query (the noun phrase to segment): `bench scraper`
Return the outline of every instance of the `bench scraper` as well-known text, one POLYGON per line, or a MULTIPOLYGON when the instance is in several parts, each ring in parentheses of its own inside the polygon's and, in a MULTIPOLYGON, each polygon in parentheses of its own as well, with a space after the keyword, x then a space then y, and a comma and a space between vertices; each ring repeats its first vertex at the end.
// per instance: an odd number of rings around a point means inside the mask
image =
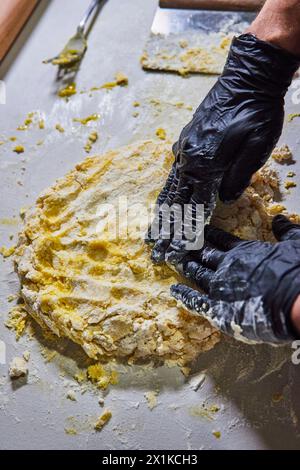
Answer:
POLYGON ((178 72, 182 75, 193 73, 221 74, 226 60, 232 37, 245 31, 263 5, 265 0, 160 0, 151 29, 151 34, 146 44, 141 60, 141 64, 144 69, 153 70, 178 72))

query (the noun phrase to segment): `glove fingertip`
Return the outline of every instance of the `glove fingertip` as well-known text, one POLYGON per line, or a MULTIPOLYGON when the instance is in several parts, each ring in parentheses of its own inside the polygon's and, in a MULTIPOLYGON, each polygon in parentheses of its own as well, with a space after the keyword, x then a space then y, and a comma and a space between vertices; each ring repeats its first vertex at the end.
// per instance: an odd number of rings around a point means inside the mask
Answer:
POLYGON ((186 249, 184 244, 180 245, 173 242, 172 242, 166 252, 166 257, 165 255, 166 262, 172 266, 177 266, 181 263, 183 259, 188 253, 186 249))
POLYGON ((171 295, 177 300, 181 301, 187 308, 193 310, 194 308, 195 296, 195 291, 191 288, 184 284, 175 284, 171 286, 170 291, 171 295))
POLYGON ((300 225, 294 223, 289 220, 286 216, 282 214, 278 214, 273 218, 272 223, 272 230, 275 236, 278 241, 282 241, 290 239, 300 239, 300 225))
POLYGON ((238 199, 243 193, 250 183, 250 180, 245 181, 241 182, 239 177, 236 175, 240 172, 235 173, 229 171, 229 174, 224 176, 221 184, 219 190, 219 197, 220 201, 226 204, 232 203, 238 199), (237 187, 237 180, 240 183, 237 187))
POLYGON ((155 243, 155 241, 149 234, 149 232, 145 234, 144 239, 145 244, 150 245, 155 243))
POLYGON ((154 250, 152 250, 151 257, 152 262, 155 264, 159 264, 164 262, 164 255, 161 253, 154 250))
POLYGON ((284 215, 282 214, 278 214, 274 216, 272 222, 272 226, 273 226, 279 223, 284 222, 290 222, 288 218, 284 215))
POLYGON ((184 286, 183 284, 173 284, 172 286, 171 284, 170 291, 171 295, 178 300, 181 300, 182 290, 184 286))
POLYGON ((233 193, 226 191, 219 190, 219 198, 222 203, 226 204, 230 204, 237 200, 243 193, 243 190, 239 191, 240 192, 233 193))
POLYGON ((171 286, 170 291, 172 296, 177 300, 181 301, 188 309, 196 312, 201 315, 202 314, 206 315, 210 308, 210 302, 208 297, 193 289, 183 284, 176 284, 171 286))

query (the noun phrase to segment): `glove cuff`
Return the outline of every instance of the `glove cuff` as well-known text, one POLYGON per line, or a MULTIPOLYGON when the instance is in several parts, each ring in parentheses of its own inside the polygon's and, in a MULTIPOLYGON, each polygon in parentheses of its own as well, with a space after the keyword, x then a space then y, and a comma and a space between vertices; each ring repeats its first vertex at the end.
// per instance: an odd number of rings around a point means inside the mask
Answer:
POLYGON ((283 97, 291 83, 294 75, 300 65, 300 58, 285 50, 280 47, 259 39, 251 34, 247 33, 234 38, 230 50, 224 70, 223 75, 234 73, 238 70, 239 77, 246 82, 251 81, 251 86, 265 95, 276 97, 283 97))

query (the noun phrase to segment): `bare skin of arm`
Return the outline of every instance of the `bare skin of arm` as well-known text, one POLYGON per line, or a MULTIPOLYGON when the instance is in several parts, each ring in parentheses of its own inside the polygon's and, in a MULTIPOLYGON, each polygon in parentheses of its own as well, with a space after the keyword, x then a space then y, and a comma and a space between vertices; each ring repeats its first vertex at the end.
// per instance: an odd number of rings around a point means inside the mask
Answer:
MULTIPOLYGON (((254 34, 257 38, 271 43, 289 51, 295 55, 300 56, 300 0, 267 0, 264 6, 255 20, 251 25, 247 32, 254 34)), ((300 296, 298 296, 292 308, 291 314, 291 318, 293 325, 298 332, 300 332, 300 296)))
POLYGON ((300 56, 300 0, 267 0, 264 6, 257 17, 246 32, 253 34, 260 39, 281 47, 298 56, 300 56))
POLYGON ((300 331, 300 295, 299 295, 293 305, 291 313, 291 320, 294 327, 299 333, 300 331))

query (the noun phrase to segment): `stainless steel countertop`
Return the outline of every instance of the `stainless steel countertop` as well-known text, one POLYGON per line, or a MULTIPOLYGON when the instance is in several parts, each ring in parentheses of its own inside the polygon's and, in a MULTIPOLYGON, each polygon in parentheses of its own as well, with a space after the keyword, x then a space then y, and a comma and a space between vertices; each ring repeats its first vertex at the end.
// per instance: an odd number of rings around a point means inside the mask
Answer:
MULTIPOLYGON (((269 449, 278 448, 291 449, 300 447, 299 421, 300 413, 300 368, 291 364, 291 348, 250 347, 231 340, 224 340, 217 347, 200 358, 193 371, 205 370, 206 379, 202 387, 196 392, 178 369, 163 367, 145 371, 138 367, 122 367, 119 385, 111 388, 105 399, 105 406, 111 409, 114 417, 101 433, 95 433, 92 424, 101 413, 95 391, 89 390, 83 395, 76 391, 77 403, 66 399, 67 389, 72 388, 75 363, 67 341, 60 344, 60 352, 52 362, 46 363, 41 353, 44 341, 39 335, 31 340, 23 336, 17 344, 13 334, 2 325, 11 306, 6 297, 19 291, 11 260, 0 260, 0 310, 1 314, 0 339, 6 343, 6 364, 0 364, 0 449, 269 449), (17 387, 8 379, 7 369, 10 359, 27 349, 31 351, 28 384, 17 387), (203 403, 220 405, 220 409, 211 421, 198 415, 203 403), (159 388, 158 406, 150 412, 143 393, 159 388), (80 433, 74 436, 65 434, 64 427, 76 427, 80 433), (271 401, 274 394, 283 394, 283 399, 278 402, 271 401), (221 431, 221 439, 214 437, 212 431, 221 431)), ((154 138, 156 127, 164 127, 171 139, 176 138, 180 129, 190 119, 191 111, 173 106, 179 100, 196 107, 214 82, 212 77, 195 76, 184 79, 176 75, 147 73, 140 69, 139 58, 150 29, 156 5, 156 0, 109 0, 101 12, 89 37, 89 48, 76 80, 79 91, 112 80, 115 72, 122 71, 129 76, 129 87, 76 95, 67 103, 56 96, 57 85, 55 68, 41 64, 42 60, 56 53, 72 33, 89 0, 42 0, 13 49, 0 68, 0 79, 5 81, 7 89, 7 105, 0 105, 0 140, 16 135, 25 148, 25 153, 19 156, 12 152, 13 141, 0 146, 0 245, 10 245, 9 236, 18 232, 20 225, 3 223, 3 219, 18 216, 20 208, 30 206, 43 189, 85 157, 83 147, 89 130, 71 123, 74 116, 83 117, 95 112, 101 113, 102 119, 91 126, 99 131, 100 137, 92 152, 97 153, 140 139, 154 138), (16 127, 23 122, 27 113, 36 109, 45 116, 46 130, 16 131, 16 127), (141 101, 139 118, 132 117, 134 100, 141 101), (53 128, 58 122, 66 128, 65 134, 60 134, 53 128), (162 105, 151 104, 151 99, 161 99, 162 105), (39 139, 45 139, 42 146, 35 145, 39 139)), ((286 125, 282 140, 290 145, 296 158, 299 150, 299 119, 286 125)), ((289 208, 300 210, 299 191, 297 187, 287 202, 289 208)), ((298 112, 297 106, 292 104, 290 91, 286 103, 288 112, 298 112)), ((284 177, 288 168, 276 166, 284 177)))

